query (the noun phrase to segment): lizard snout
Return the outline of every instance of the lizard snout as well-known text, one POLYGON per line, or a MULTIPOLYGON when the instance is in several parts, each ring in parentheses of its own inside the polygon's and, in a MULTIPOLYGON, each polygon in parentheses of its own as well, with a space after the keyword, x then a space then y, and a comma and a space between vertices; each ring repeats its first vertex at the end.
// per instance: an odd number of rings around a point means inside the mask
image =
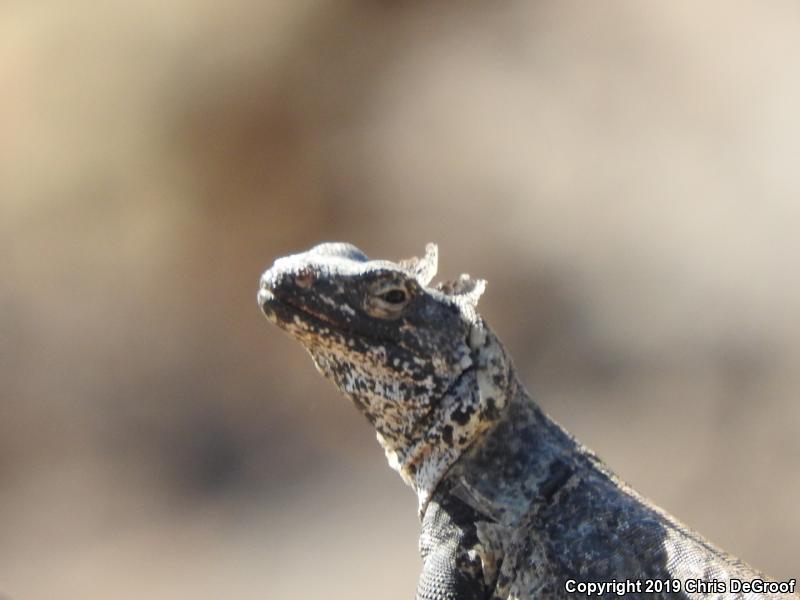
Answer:
POLYGON ((299 290, 307 290, 311 288, 316 280, 316 276, 313 270, 306 267, 302 267, 298 269, 282 269, 277 263, 273 267, 269 269, 261 276, 260 283, 260 290, 267 290, 274 293, 286 292, 290 293, 299 290))

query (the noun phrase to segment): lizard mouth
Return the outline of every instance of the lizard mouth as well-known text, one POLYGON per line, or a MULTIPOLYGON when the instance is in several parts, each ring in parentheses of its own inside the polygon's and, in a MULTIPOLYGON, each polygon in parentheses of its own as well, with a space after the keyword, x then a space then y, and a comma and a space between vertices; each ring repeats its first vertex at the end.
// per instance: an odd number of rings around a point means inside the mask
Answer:
POLYGON ((296 323, 298 319, 315 328, 332 327, 338 329, 342 329, 340 325, 324 315, 305 307, 300 306, 288 298, 278 296, 275 292, 264 285, 259 290, 257 295, 258 303, 267 319, 280 326, 296 323))

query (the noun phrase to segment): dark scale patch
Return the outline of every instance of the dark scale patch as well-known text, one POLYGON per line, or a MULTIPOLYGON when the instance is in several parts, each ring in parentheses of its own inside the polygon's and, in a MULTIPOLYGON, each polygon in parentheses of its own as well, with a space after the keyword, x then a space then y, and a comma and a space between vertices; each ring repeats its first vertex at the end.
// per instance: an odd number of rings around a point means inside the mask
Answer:
POLYGON ((442 439, 448 446, 453 447, 453 427, 450 425, 446 425, 442 431, 442 439))
POLYGON ((541 498, 547 503, 551 501, 553 497, 570 478, 574 472, 571 466, 559 459, 552 463, 550 466, 548 478, 539 486, 539 493, 541 498))
POLYGON ((412 396, 417 398, 426 397, 430 394, 427 386, 416 385, 413 389, 412 396))
POLYGON ((519 431, 519 436, 523 446, 529 448, 534 447, 538 440, 535 430, 532 428, 521 428, 519 431))
POLYGON ((451 416, 452 420, 458 424, 463 426, 467 424, 470 420, 472 416, 475 412, 476 408, 472 406, 462 406, 458 408, 460 409, 454 411, 451 416))
POLYGON ((493 421, 499 418, 500 415, 495 398, 491 397, 487 397, 485 401, 485 408, 483 412, 486 418, 493 421))

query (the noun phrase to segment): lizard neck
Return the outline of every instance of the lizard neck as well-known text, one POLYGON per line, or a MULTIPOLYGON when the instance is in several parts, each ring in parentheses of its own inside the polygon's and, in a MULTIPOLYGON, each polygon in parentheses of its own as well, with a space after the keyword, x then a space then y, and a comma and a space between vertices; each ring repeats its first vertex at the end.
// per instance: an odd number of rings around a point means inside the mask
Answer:
POLYGON ((512 396, 513 370, 508 357, 501 343, 483 321, 479 320, 472 328, 469 341, 473 359, 472 365, 462 373, 426 418, 417 441, 407 447, 398 448, 378 434, 378 438, 385 450, 389 463, 415 491, 418 497, 420 515, 422 515, 437 486, 448 471, 476 441, 501 420, 512 396))
POLYGON ((474 444, 448 473, 444 485, 449 493, 454 494, 478 510, 490 516, 500 523, 511 525, 520 521, 538 503, 546 503, 580 471, 591 466, 600 464, 597 458, 540 409, 513 373, 511 397, 501 419, 474 444))

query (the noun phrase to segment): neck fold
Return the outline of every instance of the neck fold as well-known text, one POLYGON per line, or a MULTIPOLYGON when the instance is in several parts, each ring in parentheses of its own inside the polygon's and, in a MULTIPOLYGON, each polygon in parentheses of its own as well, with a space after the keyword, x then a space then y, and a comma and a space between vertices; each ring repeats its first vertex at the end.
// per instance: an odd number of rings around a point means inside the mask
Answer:
POLYGON ((473 443, 501 420, 511 396, 512 368, 502 345, 493 333, 480 321, 473 326, 469 341, 473 356, 473 365, 463 372, 456 383, 442 399, 426 421, 429 425, 416 442, 407 448, 395 448, 378 434, 378 438, 385 450, 389 463, 415 491, 418 497, 420 516, 424 513, 426 507, 437 486, 446 474, 473 443))

